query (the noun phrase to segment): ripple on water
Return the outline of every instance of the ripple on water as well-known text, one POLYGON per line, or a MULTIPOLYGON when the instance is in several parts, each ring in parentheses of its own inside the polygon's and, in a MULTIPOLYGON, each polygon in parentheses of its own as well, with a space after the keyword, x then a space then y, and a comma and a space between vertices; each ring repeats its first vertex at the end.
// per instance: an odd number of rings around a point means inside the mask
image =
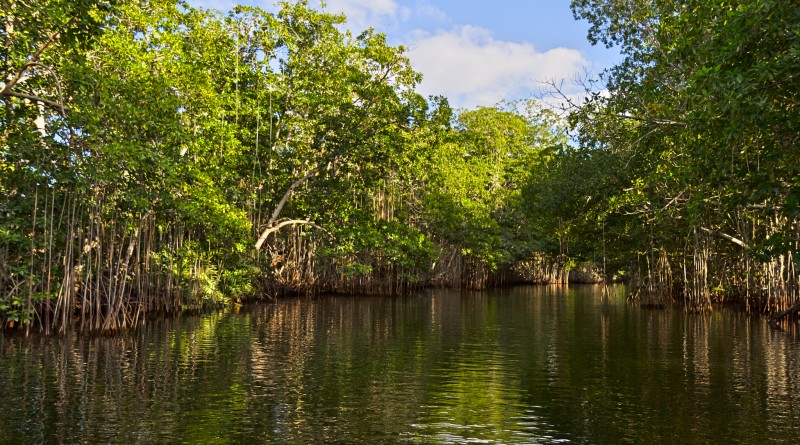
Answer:
POLYGON ((542 444, 565 443, 758 443, 795 444, 800 436, 800 350, 797 340, 769 330, 758 322, 726 313, 699 317, 676 311, 646 311, 623 305, 598 308, 595 297, 580 290, 524 288, 501 293, 437 294, 436 298, 343 298, 308 301, 294 300, 242 310, 242 315, 217 314, 158 321, 132 334, 113 337, 72 337, 61 340, 0 339, 0 443, 9 439, 19 443, 347 443, 542 444))

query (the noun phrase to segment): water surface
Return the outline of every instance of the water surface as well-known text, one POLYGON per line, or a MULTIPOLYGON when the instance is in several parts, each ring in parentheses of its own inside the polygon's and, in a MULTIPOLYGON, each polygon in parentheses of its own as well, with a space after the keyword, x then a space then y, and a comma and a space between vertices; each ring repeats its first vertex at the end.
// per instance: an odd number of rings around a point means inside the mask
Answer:
POLYGON ((795 336, 769 328, 763 320, 732 311, 705 315, 686 313, 679 309, 653 310, 627 305, 621 295, 604 301, 597 286, 578 287, 522 287, 484 292, 431 291, 411 297, 329 297, 285 300, 274 304, 248 306, 239 311, 152 321, 129 334, 113 337, 91 337, 74 334, 61 338, 0 337, 0 443, 343 443, 492 443, 523 444, 573 443, 588 444, 663 443, 700 444, 757 443, 800 444, 800 343, 795 336))

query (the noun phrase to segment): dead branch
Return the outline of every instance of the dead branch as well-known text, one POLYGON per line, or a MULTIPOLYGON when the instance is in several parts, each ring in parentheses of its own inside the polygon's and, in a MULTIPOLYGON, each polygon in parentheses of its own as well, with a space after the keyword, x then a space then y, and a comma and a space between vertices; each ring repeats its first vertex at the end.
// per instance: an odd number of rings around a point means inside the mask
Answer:
POLYGON ((324 231, 324 228, 311 221, 307 220, 288 220, 269 227, 263 231, 255 246, 256 250, 259 250, 270 234, 274 233, 284 227, 292 225, 311 225, 311 226, 324 231))
POLYGON ((724 239, 733 243, 739 246, 748 252, 753 252, 753 250, 748 244, 741 240, 732 236, 716 230, 710 229, 704 227, 698 226, 699 229, 708 234, 724 239))

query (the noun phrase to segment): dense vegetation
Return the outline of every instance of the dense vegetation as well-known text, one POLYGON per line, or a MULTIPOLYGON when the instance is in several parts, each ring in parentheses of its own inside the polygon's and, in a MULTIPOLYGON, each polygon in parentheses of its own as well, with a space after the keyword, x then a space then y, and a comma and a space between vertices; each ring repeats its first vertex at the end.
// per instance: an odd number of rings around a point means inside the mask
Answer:
POLYGON ((532 104, 524 114, 512 110, 522 105, 454 113, 442 98, 425 99, 414 91, 421 76, 412 70, 403 48, 388 46, 383 35, 368 30, 355 37, 338 29, 345 17, 318 12, 303 1, 284 4, 276 14, 242 6, 227 14, 196 9, 170 0, 86 2, 51 0, 33 6, 25 2, 4 2, 1 58, 3 65, 0 200, 0 320, 5 327, 63 328, 79 321, 82 328, 105 330, 124 328, 148 312, 180 310, 294 292, 400 293, 427 284, 484 286, 489 274, 530 254, 536 234, 519 232, 528 220, 519 212, 520 190, 545 150, 564 141, 551 115, 532 104))
POLYGON ((535 102, 501 104, 493 108, 453 111, 443 98, 423 98, 415 90, 420 79, 401 48, 388 45, 384 36, 370 29, 356 36, 340 30, 344 17, 315 11, 306 1, 284 3, 276 14, 244 6, 227 13, 195 9, 175 0, 75 2, 44 0, 35 4, 4 0, 0 47, 3 83, 0 91, 0 322, 2 326, 60 330, 77 322, 84 329, 111 330, 127 327, 149 312, 181 310, 297 292, 402 293, 426 285, 481 287, 510 280, 563 281, 577 261, 602 262, 607 275, 631 279, 635 297, 659 304, 676 298, 696 308, 731 299, 774 314, 798 301, 797 270, 800 201, 798 79, 800 9, 791 1, 706 2, 616 1, 573 1, 573 12, 591 23, 590 40, 620 47, 628 58, 604 75, 606 94, 592 93, 584 102, 570 107, 566 122, 535 102), (577 143, 568 143, 567 122, 577 143))
POLYGON ((564 218, 576 239, 589 240, 592 234, 604 233, 607 256, 614 269, 630 271, 634 297, 655 305, 676 299, 701 310, 721 301, 742 304, 749 309, 783 315, 800 299, 797 262, 800 240, 800 4, 791 0, 701 1, 670 2, 657 0, 615 1, 574 0, 573 13, 591 24, 589 40, 621 48, 626 59, 604 76, 608 95, 596 94, 585 105, 573 108, 570 120, 581 147, 558 160, 553 168, 551 185, 578 190, 563 201, 564 218), (572 179, 574 172, 582 172, 579 183, 572 179))

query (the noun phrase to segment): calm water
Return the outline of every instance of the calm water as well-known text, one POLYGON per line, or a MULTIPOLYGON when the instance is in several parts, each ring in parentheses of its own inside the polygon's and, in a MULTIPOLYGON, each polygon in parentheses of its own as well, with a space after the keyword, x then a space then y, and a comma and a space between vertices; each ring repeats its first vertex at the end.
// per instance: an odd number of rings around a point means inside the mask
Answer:
POLYGON ((572 443, 601 444, 646 443, 702 444, 711 443, 800 443, 800 342, 796 336, 770 329, 763 320, 732 312, 696 316, 677 310, 649 310, 626 305, 621 297, 603 303, 596 287, 525 287, 479 293, 432 291, 415 297, 337 297, 291 300, 231 312, 153 322, 123 337, 0 338, 0 443, 348 443, 572 443))

